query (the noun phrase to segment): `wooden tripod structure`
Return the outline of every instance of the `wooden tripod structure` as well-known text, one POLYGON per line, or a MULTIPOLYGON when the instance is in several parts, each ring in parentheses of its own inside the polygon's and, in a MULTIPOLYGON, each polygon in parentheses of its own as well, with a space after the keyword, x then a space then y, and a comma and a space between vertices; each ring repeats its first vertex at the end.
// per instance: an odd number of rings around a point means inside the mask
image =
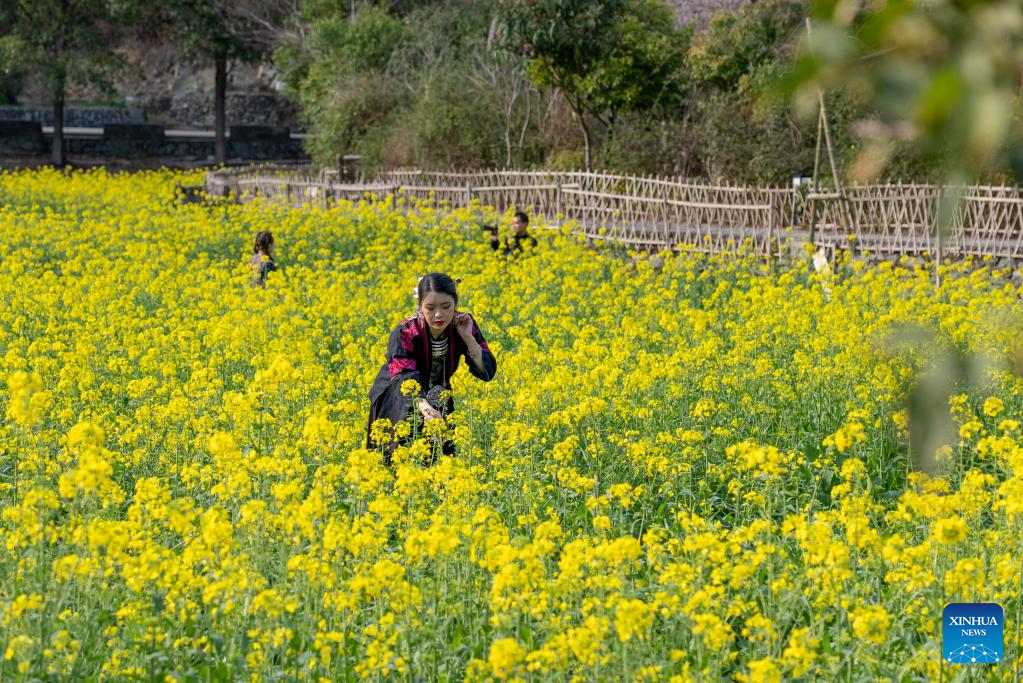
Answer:
MULTIPOLYGON (((829 199, 837 200, 838 204, 844 208, 845 192, 844 194, 841 178, 838 172, 824 95, 822 88, 818 85, 817 89, 818 109, 818 123, 812 186, 814 195, 824 198, 820 186, 820 175, 822 144, 826 149, 835 192, 827 194, 829 199)), ((807 38, 808 42, 812 47, 812 22, 808 16, 806 22, 807 38)), ((809 232, 809 242, 813 244, 816 236, 816 221, 811 221, 809 232)))

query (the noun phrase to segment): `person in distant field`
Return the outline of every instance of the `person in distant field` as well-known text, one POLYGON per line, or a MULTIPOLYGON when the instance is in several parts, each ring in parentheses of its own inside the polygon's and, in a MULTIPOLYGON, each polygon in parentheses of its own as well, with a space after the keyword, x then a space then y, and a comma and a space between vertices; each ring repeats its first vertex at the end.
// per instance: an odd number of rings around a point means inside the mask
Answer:
MULTIPOLYGON (((538 241, 528 232, 529 217, 524 211, 517 211, 514 215, 512 226, 512 234, 507 238, 503 247, 503 255, 516 255, 524 251, 524 246, 535 247, 538 241)), ((492 226, 484 226, 484 230, 489 234, 491 248, 495 251, 502 251, 502 245, 496 228, 492 226)))
POLYGON ((249 263, 253 271, 252 282, 253 286, 264 287, 268 273, 279 270, 273 258, 274 240, 272 232, 264 230, 256 235, 253 253, 249 263))
MULTIPOLYGON (((394 427, 418 410, 425 422, 442 418, 454 412, 454 402, 450 396, 451 379, 463 357, 472 375, 486 383, 496 375, 496 360, 472 314, 455 310, 458 299, 455 281, 446 274, 433 272, 421 277, 416 291, 417 303, 416 313, 400 322, 391 332, 383 364, 369 391, 370 404, 366 448, 381 450, 384 466, 390 466, 393 451, 406 440, 396 434, 394 427), (390 419, 390 427, 375 440, 373 423, 382 418, 390 419), (402 389, 402 384, 415 379, 420 391, 412 396, 402 389)), ((454 454, 454 445, 445 439, 441 449, 446 456, 454 454)))

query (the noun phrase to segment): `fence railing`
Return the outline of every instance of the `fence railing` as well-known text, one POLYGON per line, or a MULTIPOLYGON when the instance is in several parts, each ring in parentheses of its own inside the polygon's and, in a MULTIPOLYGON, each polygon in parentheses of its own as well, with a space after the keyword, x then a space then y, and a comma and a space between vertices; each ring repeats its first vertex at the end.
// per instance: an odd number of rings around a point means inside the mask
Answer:
POLYGON ((206 189, 211 196, 258 196, 295 205, 306 203, 326 205, 345 199, 356 200, 372 195, 409 206, 426 200, 459 208, 477 202, 503 211, 509 208, 523 209, 550 225, 573 219, 589 239, 618 241, 632 248, 654 251, 666 248, 722 253, 748 248, 763 254, 777 253, 789 238, 829 249, 853 249, 887 257, 921 253, 939 258, 958 258, 970 255, 1023 259, 1023 196, 1019 188, 983 186, 948 188, 923 184, 895 183, 851 187, 842 192, 799 192, 789 188, 762 188, 698 183, 674 177, 642 177, 586 172, 509 171, 432 172, 409 169, 387 172, 364 184, 340 184, 328 171, 313 175, 307 167, 283 166, 218 171, 207 174, 206 189))

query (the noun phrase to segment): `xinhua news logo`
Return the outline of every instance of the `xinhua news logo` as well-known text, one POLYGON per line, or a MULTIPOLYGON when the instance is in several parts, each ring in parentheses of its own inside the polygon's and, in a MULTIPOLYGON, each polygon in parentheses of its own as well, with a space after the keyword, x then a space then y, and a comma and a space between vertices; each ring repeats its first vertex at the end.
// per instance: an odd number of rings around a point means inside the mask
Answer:
POLYGON ((1003 608, 996 603, 951 603, 943 609, 943 657, 948 663, 963 664, 996 664, 1001 661, 1003 652, 1003 608))

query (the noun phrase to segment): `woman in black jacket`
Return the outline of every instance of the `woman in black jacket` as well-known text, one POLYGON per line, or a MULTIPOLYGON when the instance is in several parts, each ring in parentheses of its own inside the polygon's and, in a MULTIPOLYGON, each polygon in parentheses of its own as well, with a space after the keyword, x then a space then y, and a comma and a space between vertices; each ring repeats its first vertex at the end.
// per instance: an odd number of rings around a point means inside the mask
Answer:
MULTIPOLYGON (((401 442, 394 433, 394 425, 408 417, 413 409, 417 410, 425 421, 442 418, 454 411, 454 402, 450 396, 451 378, 464 357, 471 373, 482 381, 490 381, 496 375, 496 361, 473 317, 456 309, 458 298, 455 281, 444 273, 429 273, 420 279, 417 291, 417 313, 399 323, 390 335, 385 361, 369 392, 370 408, 367 429, 367 448, 380 448, 385 465, 390 465, 392 452, 401 442), (371 437, 373 423, 380 418, 390 419, 391 426, 382 442, 376 444, 371 437), (413 395, 406 395, 401 391, 402 384, 409 380, 417 381, 421 391, 413 395), (438 396, 444 391, 448 392, 447 400, 442 402, 438 396)), ((445 454, 454 454, 453 444, 446 440, 442 447, 445 454)))

